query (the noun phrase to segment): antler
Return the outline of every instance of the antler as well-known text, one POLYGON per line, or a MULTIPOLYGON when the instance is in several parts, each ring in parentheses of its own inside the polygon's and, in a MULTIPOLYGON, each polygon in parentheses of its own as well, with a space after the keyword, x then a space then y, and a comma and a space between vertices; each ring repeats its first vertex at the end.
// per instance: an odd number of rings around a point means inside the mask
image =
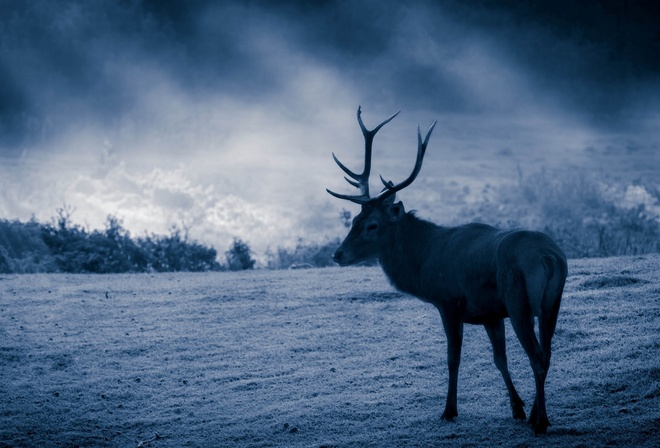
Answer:
POLYGON ((373 198, 374 201, 378 200, 382 200, 392 195, 410 185, 416 178, 422 166, 423 160, 430 136, 437 122, 438 121, 434 121, 427 132, 423 142, 422 139, 420 129, 418 125, 418 149, 417 156, 414 168, 410 176, 405 180, 395 186, 391 181, 386 181, 381 175, 380 178, 385 187, 377 197, 373 198))
POLYGON ((335 161, 342 170, 349 176, 344 178, 352 185, 360 189, 361 195, 345 195, 336 193, 326 189, 328 193, 338 198, 348 200, 360 204, 365 204, 371 200, 369 193, 369 179, 371 168, 372 145, 374 137, 380 129, 398 115, 400 111, 394 114, 382 122, 372 130, 367 130, 361 118, 361 105, 357 110, 357 118, 365 140, 365 160, 363 172, 360 174, 356 174, 340 162, 333 152, 332 155, 335 161))
POLYGON ((385 187, 376 197, 372 198, 369 195, 369 178, 371 167, 371 160, 373 139, 378 130, 398 115, 400 111, 394 114, 385 120, 372 130, 367 130, 361 118, 361 107, 359 106, 357 112, 357 118, 361 129, 365 139, 365 162, 363 172, 359 175, 353 172, 340 162, 337 158, 334 153, 332 154, 335 161, 344 172, 354 180, 344 177, 350 184, 360 189, 361 195, 345 195, 336 193, 326 189, 328 193, 338 198, 348 200, 363 205, 370 202, 381 201, 408 186, 414 181, 420 171, 427 146, 432 132, 437 122, 438 121, 434 121, 429 128, 423 141, 422 139, 421 132, 418 125, 418 151, 414 169, 408 178, 395 186, 391 181, 385 181, 381 175, 380 178, 385 187))

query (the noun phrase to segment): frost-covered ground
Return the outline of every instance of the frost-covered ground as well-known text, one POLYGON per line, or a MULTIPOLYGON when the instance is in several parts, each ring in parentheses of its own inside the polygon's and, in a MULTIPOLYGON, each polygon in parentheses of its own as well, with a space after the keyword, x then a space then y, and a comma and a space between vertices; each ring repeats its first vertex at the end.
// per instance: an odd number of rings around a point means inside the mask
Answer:
MULTIPOLYGON (((536 437, 525 423, 512 420, 503 382, 491 359, 491 351, 483 328, 467 325, 459 382, 459 416, 453 424, 440 420, 446 389, 445 340, 438 313, 432 306, 393 291, 378 268, 359 268, 229 273, 90 276, 86 275, 0 276, 0 447, 106 446, 110 447, 331 446, 659 446, 660 435, 660 255, 609 259, 571 260, 569 278, 554 343, 554 358, 547 382, 548 412, 552 425, 546 435, 536 437)), ((509 361, 514 381, 529 411, 534 393, 531 368, 507 323, 509 361)))

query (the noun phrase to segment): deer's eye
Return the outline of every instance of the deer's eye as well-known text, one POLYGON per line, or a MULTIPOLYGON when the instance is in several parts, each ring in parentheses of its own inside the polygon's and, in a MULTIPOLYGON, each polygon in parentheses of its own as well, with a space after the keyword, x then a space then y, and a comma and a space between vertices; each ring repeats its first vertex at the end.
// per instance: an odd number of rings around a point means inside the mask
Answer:
POLYGON ((366 230, 367 230, 368 233, 372 232, 378 229, 378 224, 376 223, 372 223, 368 225, 366 230))

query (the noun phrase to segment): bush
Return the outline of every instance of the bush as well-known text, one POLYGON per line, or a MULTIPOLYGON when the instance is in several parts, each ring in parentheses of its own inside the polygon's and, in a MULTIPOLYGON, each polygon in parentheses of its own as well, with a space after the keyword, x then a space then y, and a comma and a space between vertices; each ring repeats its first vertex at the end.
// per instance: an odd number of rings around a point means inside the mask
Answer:
POLYGON ((57 211, 58 215, 50 224, 43 225, 33 220, 25 224, 17 221, 0 220, 0 273, 58 272, 77 273, 110 273, 162 271, 200 271, 219 270, 223 268, 216 260, 217 254, 216 250, 188 241, 187 234, 173 227, 169 236, 159 236, 153 235, 133 240, 116 217, 108 216, 105 230, 90 232, 72 223, 70 218, 73 212, 70 208, 64 207, 57 211))
POLYGON ((171 227, 169 236, 161 236, 153 235, 139 239, 137 243, 147 256, 147 269, 158 272, 185 271, 197 272, 222 270, 222 266, 216 261, 217 253, 215 249, 203 246, 188 240, 187 233, 175 227, 171 227))
MULTIPOLYGON (((557 241, 569 257, 598 257, 641 254, 660 251, 660 223, 658 215, 648 210, 645 203, 630 203, 623 200, 630 186, 603 182, 592 174, 576 170, 568 172, 556 172, 544 170, 529 176, 520 175, 517 182, 494 187, 487 187, 483 192, 483 199, 473 206, 465 209, 461 220, 479 221, 488 223, 504 228, 525 228, 544 231, 557 241)), ((653 201, 658 202, 657 188, 642 188, 653 201)))
POLYGON ((299 266, 325 267, 334 265, 331 256, 340 243, 340 239, 334 239, 324 243, 311 243, 305 242, 299 238, 296 246, 292 249, 280 247, 274 252, 270 250, 266 251, 267 265, 268 269, 287 269, 299 266))
POLYGON ((225 254, 229 270, 233 271, 253 269, 255 262, 251 257, 251 251, 248 245, 241 240, 235 238, 229 250, 225 254))
POLYGON ((0 222, 0 273, 27 273, 52 272, 55 267, 55 261, 42 238, 42 227, 33 219, 26 223, 2 220, 0 222))
POLYGON ((105 273, 138 272, 144 271, 147 266, 147 255, 130 237, 129 233, 121 227, 121 222, 113 216, 108 216, 106 223, 106 230, 89 232, 78 226, 71 224, 70 213, 61 208, 58 212, 58 218, 54 224, 42 226, 43 239, 55 261, 56 272, 79 273, 105 273))

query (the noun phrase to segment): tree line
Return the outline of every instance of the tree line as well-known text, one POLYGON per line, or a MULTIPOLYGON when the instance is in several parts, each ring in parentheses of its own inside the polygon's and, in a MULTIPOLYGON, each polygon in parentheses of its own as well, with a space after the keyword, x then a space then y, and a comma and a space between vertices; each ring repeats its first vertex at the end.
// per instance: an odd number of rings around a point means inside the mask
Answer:
MULTIPOLYGON (((660 252, 660 217, 657 212, 660 202, 660 187, 654 183, 619 184, 592 174, 576 171, 555 172, 543 170, 526 176, 520 170, 517 181, 486 187, 481 195, 483 199, 470 203, 465 202, 452 225, 474 221, 492 224, 503 229, 524 228, 543 231, 552 237, 570 258, 618 256, 660 252), (637 192, 647 199, 622 202, 632 192, 637 192)), ((211 271, 253 269, 257 263, 247 242, 237 238, 224 253, 220 254, 215 249, 190 240, 186 230, 172 226, 168 235, 148 235, 132 238, 119 219, 109 215, 104 230, 87 230, 71 222, 72 210, 66 206, 57 210, 57 216, 50 223, 42 224, 33 219, 27 222, 0 220, 0 273, 37 273, 41 272, 92 273, 211 271)), ((299 240, 294 247, 279 247, 265 251, 261 265, 270 269, 282 269, 333 266, 331 254, 341 242, 338 237, 322 243, 299 240)), ((352 213, 343 209, 339 217, 347 230, 351 225, 352 213)))
POLYGON ((219 258, 216 249, 195 242, 189 239, 186 231, 175 227, 171 227, 169 235, 148 235, 134 239, 115 216, 108 216, 105 229, 89 231, 71 222, 71 210, 65 207, 57 210, 58 217, 50 223, 44 224, 37 222, 34 218, 27 222, 0 220, 0 273, 112 273, 189 271, 194 272, 251 269, 255 264, 249 245, 237 238, 225 253, 223 263, 219 258))

